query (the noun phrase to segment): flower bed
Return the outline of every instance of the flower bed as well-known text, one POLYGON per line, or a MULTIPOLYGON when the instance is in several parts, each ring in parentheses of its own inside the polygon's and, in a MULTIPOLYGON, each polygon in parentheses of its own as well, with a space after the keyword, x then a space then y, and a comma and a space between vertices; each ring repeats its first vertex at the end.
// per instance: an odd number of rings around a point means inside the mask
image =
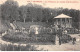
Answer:
POLYGON ((46 43, 49 42, 55 43, 55 35, 45 34, 40 34, 42 35, 38 34, 37 36, 33 34, 30 36, 30 34, 26 34, 21 32, 17 32, 15 33, 9 33, 4 36, 3 37, 2 39, 6 41, 17 42, 23 42, 32 43, 36 42, 34 43, 39 42, 37 43, 42 42, 44 43, 45 41, 46 43))

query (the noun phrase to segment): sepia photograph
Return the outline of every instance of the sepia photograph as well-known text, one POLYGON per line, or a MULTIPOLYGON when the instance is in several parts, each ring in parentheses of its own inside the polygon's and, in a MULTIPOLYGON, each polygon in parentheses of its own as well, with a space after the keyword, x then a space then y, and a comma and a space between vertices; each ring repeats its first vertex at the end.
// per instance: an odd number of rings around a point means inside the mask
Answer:
POLYGON ((80 0, 0 0, 0 51, 80 51, 80 0))

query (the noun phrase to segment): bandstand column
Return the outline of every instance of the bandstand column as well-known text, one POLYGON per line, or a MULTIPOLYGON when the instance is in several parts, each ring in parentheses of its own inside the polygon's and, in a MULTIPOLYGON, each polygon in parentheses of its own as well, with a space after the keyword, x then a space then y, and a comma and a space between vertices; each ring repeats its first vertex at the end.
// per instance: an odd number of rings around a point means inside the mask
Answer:
POLYGON ((62 18, 60 18, 60 24, 62 27, 62 18))
POLYGON ((65 29, 66 27, 66 17, 65 19, 65 29))
POLYGON ((71 20, 70 27, 72 27, 72 18, 69 19, 71 20))
POLYGON ((71 24, 70 18, 69 21, 69 28, 71 24))

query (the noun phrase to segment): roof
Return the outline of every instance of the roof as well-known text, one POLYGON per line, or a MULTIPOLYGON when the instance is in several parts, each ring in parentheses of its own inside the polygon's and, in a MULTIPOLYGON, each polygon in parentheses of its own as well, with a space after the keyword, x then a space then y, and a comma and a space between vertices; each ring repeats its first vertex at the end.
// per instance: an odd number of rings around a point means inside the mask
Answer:
POLYGON ((69 16, 64 14, 61 14, 59 15, 53 18, 73 18, 69 16))

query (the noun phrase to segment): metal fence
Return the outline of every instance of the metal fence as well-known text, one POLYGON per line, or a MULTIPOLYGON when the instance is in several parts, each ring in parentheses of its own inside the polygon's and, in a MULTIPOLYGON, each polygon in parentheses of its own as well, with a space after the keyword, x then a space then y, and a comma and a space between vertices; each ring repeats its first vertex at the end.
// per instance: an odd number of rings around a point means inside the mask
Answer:
POLYGON ((1 44, 0 50, 3 51, 38 51, 36 48, 36 47, 29 45, 24 46, 20 45, 7 44, 1 44))

